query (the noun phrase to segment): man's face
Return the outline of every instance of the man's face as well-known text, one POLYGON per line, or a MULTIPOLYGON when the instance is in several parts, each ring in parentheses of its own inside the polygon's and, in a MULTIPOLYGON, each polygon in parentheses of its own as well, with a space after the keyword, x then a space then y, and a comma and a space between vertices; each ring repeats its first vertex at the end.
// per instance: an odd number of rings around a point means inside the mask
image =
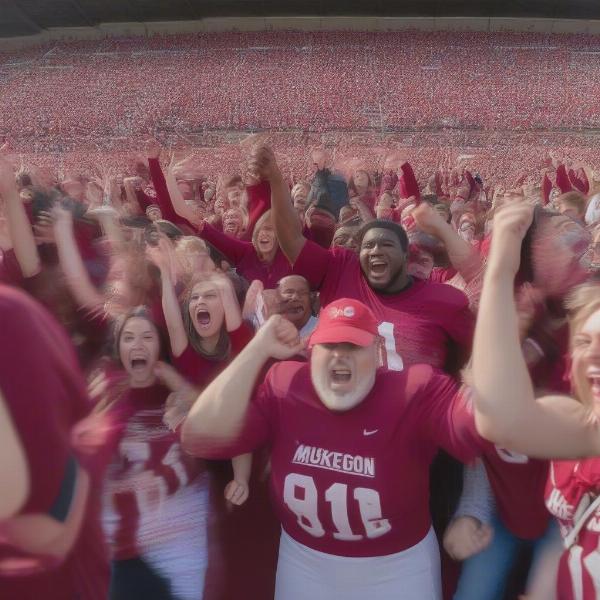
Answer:
POLYGON ((377 342, 374 341, 372 345, 367 347, 358 346, 348 343, 326 344, 318 344, 313 347, 310 360, 312 383, 322 403, 329 409, 333 411, 346 411, 353 408, 363 401, 374 385, 377 367, 379 363, 377 342))
POLYGON ((350 229, 342 227, 337 230, 334 236, 332 243, 332 247, 342 247, 357 252, 358 248, 354 232, 350 229))
POLYGON ((288 276, 281 280, 277 289, 280 303, 280 314, 294 324, 295 327, 299 330, 307 323, 311 315, 311 300, 310 289, 307 281, 303 277, 297 276, 288 276))
POLYGON ((306 208, 309 189, 306 185, 298 185, 294 187, 292 196, 294 208, 299 212, 303 212, 306 208))
POLYGON ((231 207, 245 205, 244 188, 238 185, 228 188, 226 194, 228 202, 231 207))
POLYGON ((379 291, 385 291, 395 286, 404 277, 406 270, 406 256, 401 246, 398 236, 392 231, 382 228, 372 228, 364 235, 360 249, 359 257, 362 270, 372 288, 379 291))
POLYGON ((432 270, 434 266, 434 260, 432 254, 422 251, 416 254, 415 257, 410 259, 408 266, 408 273, 413 276, 423 280, 429 279, 432 270))
POLYGON ((233 208, 225 212, 223 216, 223 232, 231 236, 236 237, 241 233, 243 226, 243 219, 242 215, 239 211, 233 208))

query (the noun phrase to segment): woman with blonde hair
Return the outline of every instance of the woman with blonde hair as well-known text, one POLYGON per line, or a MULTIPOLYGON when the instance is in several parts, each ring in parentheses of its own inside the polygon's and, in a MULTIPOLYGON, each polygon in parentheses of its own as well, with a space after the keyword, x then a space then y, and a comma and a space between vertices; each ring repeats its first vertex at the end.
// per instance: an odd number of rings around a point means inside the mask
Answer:
MULTIPOLYGON (((552 458, 546 493, 546 506, 558 521, 565 547, 558 570, 557 597, 561 600, 595 600, 600 592, 600 459, 596 458, 600 453, 600 284, 588 282, 573 292, 567 304, 570 311, 570 367, 571 395, 548 395, 537 398, 520 347, 518 320, 514 297, 514 280, 520 265, 521 246, 533 220, 533 206, 522 202, 511 202, 496 214, 491 250, 484 281, 474 343, 473 368, 474 397, 478 429, 484 436, 505 448, 536 458, 552 458)), ((556 230, 553 238, 564 238, 565 250, 569 242, 569 233, 556 230)), ((560 256, 552 256, 551 261, 563 262, 560 256)))

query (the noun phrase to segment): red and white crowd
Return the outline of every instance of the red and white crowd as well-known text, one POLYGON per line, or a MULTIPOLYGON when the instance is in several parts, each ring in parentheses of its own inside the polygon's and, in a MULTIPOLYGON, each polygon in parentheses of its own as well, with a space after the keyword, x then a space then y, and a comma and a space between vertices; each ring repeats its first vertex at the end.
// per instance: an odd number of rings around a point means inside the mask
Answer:
POLYGON ((348 136, 334 149, 286 141, 282 132, 250 136, 237 147, 175 153, 151 137, 130 152, 103 147, 104 161, 65 146, 38 163, 22 148, 36 140, 125 136, 128 145, 160 127, 293 128, 320 131, 369 127, 364 109, 378 98, 389 124, 434 127, 439 115, 484 128, 580 127, 594 120, 596 106, 555 83, 570 70, 573 89, 594 71, 588 37, 414 33, 230 34, 64 43, 19 54, 24 64, 9 70, 9 55, 2 55, 0 101, 11 108, 1 126, 9 139, 0 149, 0 595, 1 599, 218 600, 365 600, 503 600, 592 600, 600 597, 600 191, 592 163, 566 149, 539 154, 480 154, 484 165, 441 145, 433 155, 373 146, 363 155, 348 136))

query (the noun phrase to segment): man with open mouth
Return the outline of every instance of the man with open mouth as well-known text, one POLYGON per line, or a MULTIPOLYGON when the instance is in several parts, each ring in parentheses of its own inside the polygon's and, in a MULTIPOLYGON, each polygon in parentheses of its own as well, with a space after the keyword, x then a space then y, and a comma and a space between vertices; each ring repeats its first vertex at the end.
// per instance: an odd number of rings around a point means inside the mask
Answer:
POLYGON ((193 406, 182 428, 182 440, 189 453, 206 458, 226 458, 267 445, 271 450, 271 493, 282 528, 276 580, 275 600, 336 600, 441 599, 439 555, 428 509, 429 467, 439 445, 463 461, 470 461, 486 447, 475 428, 475 420, 466 397, 453 379, 426 365, 414 365, 400 372, 380 369, 382 340, 378 334, 378 322, 370 309, 357 300, 342 298, 324 307, 309 342, 309 363, 290 360, 304 348, 295 326, 280 315, 272 316, 229 367, 204 390, 193 406), (264 381, 254 388, 267 362, 279 360, 268 372, 264 381))
POLYGON ((405 230, 398 224, 384 220, 374 220, 363 226, 357 234, 358 253, 339 247, 325 249, 302 235, 295 210, 289 196, 289 189, 280 171, 273 153, 269 148, 263 147, 257 150, 254 162, 262 178, 269 181, 272 192, 272 216, 279 244, 293 267, 293 272, 306 278, 314 290, 318 289, 323 306, 342 296, 362 301, 373 311, 378 321, 378 331, 385 341, 386 365, 390 370, 401 370, 411 364, 423 363, 454 372, 469 354, 474 324, 466 296, 453 287, 412 278, 407 271, 408 239, 405 230))

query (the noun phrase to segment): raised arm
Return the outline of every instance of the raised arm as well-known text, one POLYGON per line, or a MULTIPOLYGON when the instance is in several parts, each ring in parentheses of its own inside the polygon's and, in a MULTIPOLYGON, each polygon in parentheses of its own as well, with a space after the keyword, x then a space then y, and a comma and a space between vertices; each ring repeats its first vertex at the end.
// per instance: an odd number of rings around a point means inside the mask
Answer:
POLYGON ((571 458, 600 454, 600 426, 590 410, 572 398, 564 397, 548 397, 536 400, 533 387, 521 349, 518 319, 513 290, 515 275, 519 266, 522 241, 532 221, 532 206, 522 202, 512 202, 499 211, 495 218, 491 251, 485 276, 475 335, 473 355, 473 376, 476 423, 481 435, 498 444, 531 457, 550 458, 571 458))
POLYGON ((171 200, 173 208, 178 215, 193 225, 198 227, 197 218, 193 211, 186 203, 177 185, 177 181, 173 170, 174 166, 171 162, 166 172, 165 177, 167 190, 171 200))
POLYGON ((241 431, 255 384, 266 362, 271 358, 282 360, 292 357, 304 347, 299 339, 297 330, 291 323, 279 315, 272 316, 247 346, 217 378, 203 391, 194 404, 182 428, 182 440, 185 447, 190 448, 218 446, 232 442, 241 431))
POLYGON ((61 267, 68 287, 79 306, 95 311, 103 310, 105 299, 101 293, 94 285, 86 269, 76 242, 73 227, 73 217, 71 212, 57 205, 53 210, 54 224, 54 235, 61 267))
POLYGON ((212 276, 216 281, 224 311, 225 321, 226 328, 228 332, 236 331, 242 325, 242 312, 231 281, 226 275, 218 273, 212 276))
POLYGON ((452 266, 461 273, 465 281, 469 281, 481 269, 482 261, 474 246, 461 238, 449 223, 447 223, 437 211, 427 203, 422 203, 411 212, 419 229, 425 233, 435 236, 443 242, 452 266))
POLYGON ((12 167, 7 161, 0 159, 0 197, 4 202, 4 210, 16 259, 25 278, 31 277, 39 273, 41 269, 41 263, 30 222, 18 192, 12 167))
POLYGON ((271 207, 273 220, 279 245, 291 264, 295 263, 306 241, 302 233, 301 224, 291 199, 290 191, 277 164, 275 156, 272 150, 266 147, 261 147, 253 152, 249 166, 249 170, 256 173, 261 179, 269 182, 271 189, 271 207))
POLYGON ((172 273, 169 242, 163 238, 161 238, 158 247, 148 246, 146 253, 149 260, 158 267, 161 276, 162 306, 169 336, 171 351, 175 357, 179 357, 185 350, 189 342, 183 321, 181 310, 174 286, 174 274, 172 273))

